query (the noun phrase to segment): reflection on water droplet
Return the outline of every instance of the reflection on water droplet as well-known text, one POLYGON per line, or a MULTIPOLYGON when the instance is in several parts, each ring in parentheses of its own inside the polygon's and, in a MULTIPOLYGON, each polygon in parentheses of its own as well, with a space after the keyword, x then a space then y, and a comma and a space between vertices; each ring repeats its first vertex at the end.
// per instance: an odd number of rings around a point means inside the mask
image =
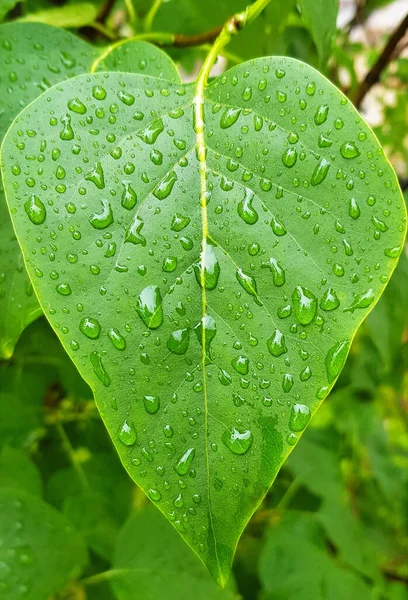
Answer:
POLYGON ((213 245, 207 242, 201 254, 201 261, 195 264, 194 267, 195 276, 198 283, 207 290, 213 290, 217 285, 220 274, 220 266, 213 245))
POLYGON ((30 220, 33 224, 38 225, 43 224, 46 218, 46 210, 45 206, 41 200, 37 196, 33 194, 29 200, 24 203, 24 209, 30 220))
POLYGON ((91 339, 96 339, 99 337, 101 330, 100 324, 98 320, 90 317, 84 317, 80 322, 79 328, 82 333, 91 339))
POLYGON ((127 446, 131 446, 135 444, 137 438, 135 429, 133 423, 127 424, 129 423, 125 420, 122 426, 119 431, 118 436, 120 441, 127 446))
POLYGON ((320 105, 316 110, 316 112, 314 116, 314 120, 315 124, 319 126, 320 125, 324 123, 327 119, 329 110, 329 106, 327 105, 320 105))
POLYGON ((178 179, 178 177, 175 171, 169 171, 164 178, 156 187, 153 192, 154 196, 159 200, 163 200, 169 196, 172 190, 175 183, 178 179))
POLYGON ((360 155, 360 152, 354 143, 355 142, 344 142, 340 148, 340 152, 343 157, 344 158, 349 159, 354 158, 360 155))
POLYGON ((241 113, 241 109, 239 108, 238 108, 231 107, 226 109, 224 113, 222 115, 220 121, 220 127, 223 129, 229 128, 231 126, 237 121, 241 113))
POLYGON ((297 432, 303 431, 307 425, 310 419, 311 415, 310 409, 307 405, 301 404, 295 404, 292 406, 289 423, 289 427, 292 431, 297 432))
POLYGON ((101 162, 97 162, 95 168, 86 175, 85 175, 84 179, 87 181, 93 182, 98 189, 100 190, 104 189, 105 185, 104 177, 104 173, 101 162))
POLYGON ((272 256, 267 263, 262 263, 262 268, 268 268, 272 271, 273 282, 275 286, 279 287, 285 284, 285 272, 276 259, 275 260, 272 256))
POLYGON ((186 475, 191 466, 193 460, 195 455, 195 448, 189 448, 181 457, 177 463, 174 468, 178 475, 182 476, 186 475))
POLYGON ((401 252, 402 248, 401 246, 395 246, 397 247, 390 248, 386 248, 384 251, 385 256, 392 258, 398 258, 401 252))
POLYGON ((351 198, 349 201, 349 216, 356 220, 360 215, 360 209, 357 202, 355 198, 351 198))
POLYGON ((143 247, 147 245, 146 239, 141 233, 141 231, 144 226, 144 221, 140 218, 138 214, 136 214, 133 219, 132 223, 131 223, 126 231, 125 238, 124 242, 132 243, 136 245, 141 244, 143 247))
POLYGON ((113 220, 113 215, 110 203, 107 200, 103 199, 101 200, 103 208, 101 213, 94 213, 89 219, 90 223, 94 228, 99 230, 104 229, 113 223, 114 219, 113 220))
POLYGON ((136 193, 131 186, 129 182, 125 181, 122 181, 123 189, 121 200, 121 204, 124 208, 128 210, 132 210, 136 205, 137 201, 137 197, 136 193))
POLYGON ((124 350, 126 347, 126 341, 125 339, 116 328, 112 328, 108 330, 107 334, 113 345, 116 349, 120 350, 124 350))
POLYGON ((326 369, 329 383, 332 383, 341 371, 346 359, 348 351, 349 345, 349 340, 345 340, 336 343, 335 345, 330 348, 326 357, 326 369))
POLYGON ((164 132, 164 124, 162 119, 157 119, 137 134, 140 139, 144 142, 151 145, 155 143, 160 133, 164 132))
POLYGON ((222 440, 226 447, 230 449, 234 454, 243 455, 248 451, 252 444, 253 440, 253 436, 250 430, 240 429, 233 427, 229 430, 225 430, 222 436, 222 440))
POLYGON ((191 220, 190 217, 181 215, 180 213, 176 213, 173 217, 171 225, 171 230, 178 232, 182 230, 189 224, 191 220))
POLYGON ((288 232, 287 231, 283 223, 280 221, 274 216, 272 216, 271 219, 271 223, 270 223, 273 233, 278 236, 282 236, 286 234, 288 232))
POLYGON ((249 368, 249 359, 245 356, 238 356, 233 359, 232 359, 231 363, 233 367, 236 371, 242 375, 244 375, 248 374, 249 368))
POLYGON ((295 148, 289 147, 284 151, 284 152, 282 156, 282 161, 284 165, 285 166, 289 168, 293 167, 295 164, 297 160, 297 152, 295 148))
POLYGON ((238 281, 245 291, 249 294, 254 297, 256 303, 260 306, 262 306, 262 302, 258 299, 257 290, 256 280, 252 276, 247 274, 241 269, 236 269, 236 277, 238 281))
POLYGON ((159 287, 154 285, 152 285, 143 289, 138 296, 136 303, 136 309, 139 315, 147 327, 151 329, 156 329, 163 323, 163 318, 162 299, 159 287))
POLYGON ((201 320, 194 328, 194 330, 201 345, 204 346, 206 355, 210 356, 210 345, 215 336, 217 332, 216 324, 215 320, 211 316, 207 314, 201 320))
POLYGON ((64 296, 72 295, 71 294, 72 292, 69 284, 67 283, 61 283, 56 286, 56 291, 60 294, 64 296))
POLYGON ((301 286, 297 286, 292 295, 294 309, 297 320, 303 325, 309 324, 315 318, 317 307, 317 300, 315 295, 311 293, 308 289, 301 286))

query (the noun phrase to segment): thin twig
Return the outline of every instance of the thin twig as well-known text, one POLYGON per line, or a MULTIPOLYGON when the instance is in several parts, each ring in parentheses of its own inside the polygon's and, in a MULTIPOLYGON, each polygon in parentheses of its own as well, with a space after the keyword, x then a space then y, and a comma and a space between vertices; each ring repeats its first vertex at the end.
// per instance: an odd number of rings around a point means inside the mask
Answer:
POLYGON ((396 49, 400 41, 404 36, 408 28, 408 13, 392 34, 377 60, 368 73, 355 92, 353 100, 356 107, 359 107, 369 90, 378 82, 383 71, 396 56, 396 49))
POLYGON ((110 14, 115 2, 115 0, 106 0, 102 5, 96 18, 96 22, 103 24, 104 24, 110 14))

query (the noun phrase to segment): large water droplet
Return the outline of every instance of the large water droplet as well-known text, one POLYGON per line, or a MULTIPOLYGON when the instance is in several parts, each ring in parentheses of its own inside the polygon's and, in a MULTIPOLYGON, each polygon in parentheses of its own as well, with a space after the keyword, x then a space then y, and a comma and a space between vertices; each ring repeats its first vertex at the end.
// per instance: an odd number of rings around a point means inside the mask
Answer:
POLYGON ((140 215, 135 215, 134 219, 128 228, 126 232, 125 238, 125 242, 134 243, 132 244, 146 246, 146 238, 140 233, 144 225, 144 221, 138 216, 140 215))
POLYGON ((220 266, 213 245, 207 242, 201 254, 201 262, 194 264, 194 270, 197 282, 203 287, 208 290, 213 290, 217 285, 220 273, 220 266))
POLYGON ((349 343, 348 339, 337 343, 330 348, 326 357, 326 369, 329 382, 331 384, 341 371, 346 359, 348 351, 349 343))
POLYGON ((238 281, 245 291, 249 294, 254 297, 256 303, 261 306, 262 303, 258 297, 257 292, 257 287, 256 280, 252 276, 247 274, 241 269, 236 269, 236 277, 238 281))
POLYGON ((173 217, 171 225, 171 230, 178 232, 184 229, 189 224, 191 220, 190 217, 181 215, 180 213, 176 213, 173 217))
POLYGON ((90 360, 93 367, 94 372, 105 387, 109 387, 111 383, 110 377, 105 368, 103 364, 101 355, 95 351, 90 354, 90 360))
POLYGON ((210 315, 206 314, 194 328, 194 330, 201 345, 204 347, 206 355, 210 355, 210 345, 217 332, 216 323, 214 319, 210 315))
POLYGON ((282 222, 278 220, 275 216, 272 216, 270 224, 272 229, 273 233, 278 236, 282 236, 286 234, 287 232, 286 228, 282 222))
POLYGON ((131 186, 129 182, 125 181, 122 181, 123 187, 124 187, 121 199, 121 204, 124 208, 128 210, 132 210, 136 206, 137 200, 137 195, 131 186))
POLYGON ((136 309, 139 315, 147 327, 151 329, 156 329, 162 324, 163 320, 162 298, 159 287, 154 285, 150 285, 142 290, 137 298, 136 309))
POLYGON ((105 199, 101 200, 103 208, 100 213, 94 213, 89 219, 92 226, 96 229, 104 229, 113 223, 114 219, 113 220, 113 215, 110 203, 105 199))
POLYGON ((245 191, 244 198, 238 203, 237 210, 240 217, 248 224, 255 224, 258 220, 258 215, 257 211, 253 208, 252 203, 255 195, 253 191, 246 187, 245 191))
POLYGON ((99 338, 101 330, 100 324, 98 320, 90 317, 85 317, 80 321, 79 328, 82 333, 91 339, 95 339, 99 338))
POLYGON ((240 355, 232 359, 231 363, 233 367, 236 371, 242 375, 247 375, 249 370, 249 359, 245 356, 240 355))
POLYGON ((329 287, 326 291, 321 300, 320 305, 323 310, 328 311, 335 310, 341 304, 333 288, 329 287))
POLYGON ((178 355, 182 355, 186 353, 189 345, 190 339, 190 329, 186 328, 184 329, 180 329, 173 332, 171 334, 167 341, 167 348, 174 354, 178 355))
POLYGON ((164 132, 164 126, 163 119, 159 118, 149 125, 144 129, 137 134, 139 138, 143 140, 146 143, 151 145, 155 143, 160 133, 164 132))
POLYGON ((301 404, 295 404, 292 406, 289 423, 289 427, 292 431, 297 432, 303 431, 307 425, 310 419, 311 415, 310 409, 307 405, 301 404))
POLYGON ((316 112, 314 116, 314 120, 315 124, 319 126, 320 125, 324 123, 327 119, 329 110, 329 106, 327 105, 320 105, 316 110, 316 112))
POLYGON ((344 312, 353 312, 357 309, 364 309, 369 307, 373 303, 375 296, 372 287, 365 292, 360 294, 355 294, 352 304, 348 307, 344 309, 344 312))
POLYGON ((360 215, 360 209, 357 202, 355 198, 351 198, 349 201, 349 214, 355 221, 360 215))
POLYGON ((274 285, 278 287, 284 285, 285 281, 285 272, 278 262, 275 258, 271 257, 267 263, 262 263, 262 268, 269 268, 271 271, 274 285))
POLYGON ((113 345, 116 349, 120 350, 124 350, 126 347, 126 341, 125 339, 116 328, 112 328, 108 330, 107 334, 113 345))
POLYGON ((354 158, 360 155, 360 152, 354 143, 355 142, 344 142, 340 148, 340 152, 343 157, 344 158, 349 159, 354 158))
POLYGON ((292 295, 294 309, 297 320, 303 325, 309 324, 315 318, 317 307, 317 297, 307 289, 301 286, 297 286, 292 295))
POLYGON ((137 438, 135 429, 133 423, 127 424, 129 423, 125 420, 122 426, 119 431, 118 436, 120 441, 127 446, 131 446, 135 444, 137 438))
POLYGON ((282 156, 282 161, 284 165, 285 166, 289 168, 293 167, 295 164, 297 160, 297 152, 295 148, 289 147, 284 151, 284 152, 282 156))
POLYGON ((157 396, 147 395, 143 397, 143 401, 144 405, 146 412, 147 412, 152 415, 157 413, 160 407, 160 400, 157 396))
POLYGON ((222 115, 220 121, 220 127, 223 129, 229 128, 231 126, 237 121, 241 113, 241 109, 239 108, 231 107, 226 109, 224 113, 222 115))
POLYGON ((230 430, 225 430, 222 436, 222 440, 226 447, 230 449, 234 454, 243 455, 248 451, 252 444, 253 440, 253 436, 250 430, 239 429, 233 426, 230 430))
POLYGON ((175 183, 178 179, 178 177, 175 171, 169 171, 164 178, 156 187, 153 193, 156 198, 160 200, 163 200, 169 196, 172 190, 175 183))
POLYGON ((85 175, 84 179, 87 181, 93 182, 97 188, 101 190, 105 188, 104 173, 101 162, 97 162, 95 168, 87 174, 85 175))
POLYGON ((278 357, 287 352, 284 335, 277 328, 273 335, 269 338, 267 342, 267 346, 269 351, 274 357, 278 357))
POLYGON ((193 460, 195 455, 195 448, 189 448, 181 457, 177 463, 174 468, 178 475, 182 476, 186 475, 191 466, 193 460))
POLYGON ((40 225, 43 224, 46 218, 46 210, 45 206, 41 200, 37 196, 33 194, 29 200, 24 203, 24 208, 31 222, 36 225, 40 225))
POLYGON ((329 169, 331 165, 330 161, 322 157, 321 159, 315 168, 311 178, 311 185, 315 186, 318 185, 324 181, 327 175, 329 169))

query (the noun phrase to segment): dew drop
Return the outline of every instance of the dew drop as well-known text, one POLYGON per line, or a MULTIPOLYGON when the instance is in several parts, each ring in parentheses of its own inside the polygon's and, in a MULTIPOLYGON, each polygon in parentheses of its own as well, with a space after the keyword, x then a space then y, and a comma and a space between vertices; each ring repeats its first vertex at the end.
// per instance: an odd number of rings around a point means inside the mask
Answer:
POLYGON ((159 287, 154 285, 150 285, 142 290, 137 298, 136 307, 137 312, 147 327, 151 329, 157 329, 162 324, 163 320, 162 298, 159 287))
POLYGON ((344 309, 344 312, 350 312, 354 313, 355 309, 364 309, 369 307, 373 302, 375 297, 374 292, 372 288, 361 294, 355 294, 352 304, 348 307, 344 309))
POLYGON ((220 266, 212 244, 207 242, 201 254, 201 262, 195 264, 194 267, 195 276, 198 283, 207 290, 213 290, 217 285, 220 274, 220 266))
POLYGON ((351 159, 356 157, 360 155, 360 152, 354 143, 355 142, 344 142, 341 147, 340 150, 341 155, 346 159, 351 159))
POLYGON ((237 207, 238 215, 243 219, 245 223, 253 225, 257 222, 259 217, 257 211, 253 208, 252 204, 254 197, 254 192, 247 187, 245 190, 244 198, 239 202, 237 207))
POLYGON ((327 289, 320 302, 320 308, 326 311, 331 311, 337 309, 340 304, 340 302, 336 294, 336 293, 332 287, 327 289))
POLYGON ((321 157, 321 159, 315 168, 311 178, 311 185, 316 186, 323 182, 326 177, 331 164, 327 159, 321 157))
POLYGON ((111 379, 105 368, 103 364, 101 355, 95 351, 90 354, 90 359, 94 372, 105 387, 109 387, 111 383, 111 379))
POLYGON ((110 203, 106 199, 101 199, 103 210, 99 213, 94 213, 89 219, 89 221, 94 228, 99 230, 104 229, 110 225, 114 222, 113 215, 110 203))
POLYGON ((98 320, 91 317, 84 317, 80 322, 79 328, 81 332, 85 335, 90 339, 95 339, 99 338, 101 330, 100 324, 98 320))
POLYGON ((195 448, 189 448, 181 457, 178 461, 174 468, 178 475, 182 476, 186 475, 191 466, 193 460, 195 455, 195 448))
POLYGON ((297 320, 303 325, 309 324, 315 318, 317 307, 317 300, 315 295, 311 293, 308 289, 301 286, 297 286, 292 295, 294 309, 297 320))
POLYGON ((241 113, 241 109, 239 108, 231 107, 226 109, 224 113, 222 115, 220 121, 220 126, 222 129, 226 129, 230 127, 234 124, 235 124, 239 117, 241 113))
POLYGON ((146 411, 147 412, 152 415, 157 413, 160 407, 160 400, 158 397, 150 395, 145 395, 143 399, 144 407, 146 411))
POLYGON ((285 340, 285 336, 277 328, 274 333, 267 341, 267 345, 268 349, 272 356, 278 357, 287 352, 285 340))
POLYGON ((124 350, 126 347, 126 341, 125 339, 116 328, 112 328, 108 330, 107 334, 114 347, 119 350, 124 350))
POLYGON ((253 436, 250 430, 240 429, 233 427, 229 430, 225 430, 222 436, 222 440, 226 447, 230 450, 235 454, 242 455, 248 451, 252 444, 253 440, 253 436))
POLYGON ((311 417, 311 413, 309 407, 303 404, 294 404, 292 407, 289 422, 289 428, 294 432, 298 432, 303 431, 308 424, 311 417))
POLYGON ((190 339, 190 329, 184 328, 185 329, 180 329, 173 332, 171 334, 167 341, 167 347, 172 354, 180 355, 184 355, 187 351, 189 345, 190 339))
POLYGON ((131 446, 135 444, 137 438, 135 429, 133 423, 129 425, 127 421, 125 420, 122 426, 119 431, 118 436, 120 441, 127 446, 131 446))
POLYGON ((332 383, 341 371, 346 359, 348 351, 349 345, 349 340, 345 340, 336 343, 335 345, 330 348, 326 357, 326 369, 328 377, 329 383, 332 383))
POLYGON ((273 282, 275 286, 280 287, 285 284, 285 272, 281 266, 275 258, 271 257, 267 263, 262 263, 262 268, 269 268, 272 273, 273 282))
POLYGON ((164 130, 164 124, 162 119, 157 119, 137 134, 140 139, 147 144, 151 145, 155 143, 158 137, 164 130))
POLYGON ((30 220, 33 224, 38 225, 43 224, 46 218, 46 210, 45 206, 41 200, 37 196, 33 194, 29 200, 24 203, 24 209, 30 220))

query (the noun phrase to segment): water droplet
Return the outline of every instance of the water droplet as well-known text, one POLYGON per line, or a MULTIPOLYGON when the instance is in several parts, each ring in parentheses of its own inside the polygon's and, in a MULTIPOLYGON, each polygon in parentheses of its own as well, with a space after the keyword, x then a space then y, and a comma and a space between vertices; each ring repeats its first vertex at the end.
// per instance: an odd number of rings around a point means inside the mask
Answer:
POLYGON ((60 139, 65 141, 69 141, 73 139, 74 137, 74 132, 71 125, 71 117, 68 113, 65 116, 61 118, 61 122, 64 126, 62 131, 60 133, 60 139))
POLYGON ((324 123, 327 119, 329 110, 329 106, 327 105, 320 105, 316 110, 316 112, 314 116, 314 120, 315 124, 319 126, 320 125, 324 123))
POLYGON ((220 126, 223 130, 224 129, 228 128, 235 124, 239 117, 241 113, 241 109, 239 108, 231 107, 226 109, 224 113, 222 115, 220 121, 220 126))
POLYGON ((381 232, 384 233, 388 230, 388 226, 385 223, 385 222, 379 219, 375 216, 373 216, 371 220, 375 228, 381 232))
POLYGON ((357 202, 355 198, 351 198, 349 201, 349 215, 355 220, 359 218, 360 214, 360 209, 357 202))
POLYGON ((249 294, 254 297, 256 303, 261 306, 262 302, 258 299, 257 290, 256 280, 252 276, 247 274, 241 269, 236 269, 236 277, 238 281, 245 291, 249 294))
POLYGON ((100 324, 98 320, 90 317, 84 317, 80 322, 79 328, 82 333, 91 339, 95 339, 99 338, 101 330, 100 324))
POLYGON ((151 329, 156 329, 162 324, 163 320, 162 298, 159 287, 154 285, 150 285, 141 291, 137 299, 136 305, 136 309, 139 315, 147 327, 151 329))
POLYGON ((165 272, 173 272, 177 267, 177 258, 174 256, 168 256, 170 257, 166 257, 163 261, 162 270, 165 272))
POLYGON ((285 272, 276 259, 275 260, 272 256, 267 263, 262 263, 262 268, 269 268, 271 271, 274 285, 278 287, 284 285, 285 281, 285 272))
POLYGON ((109 387, 111 383, 111 379, 105 368, 103 364, 101 355, 95 351, 90 354, 90 359, 94 372, 105 387, 109 387))
POLYGON ((289 423, 289 427, 292 431, 297 432, 303 431, 309 422, 311 415, 310 409, 307 405, 301 404, 295 404, 292 406, 289 423))
POLYGON ((159 490, 158 490, 151 488, 148 491, 148 495, 151 501, 156 502, 160 501, 160 500, 162 496, 159 490))
POLYGON ((241 356, 234 357, 231 362, 232 365, 235 370, 242 375, 247 375, 249 370, 249 359, 245 356, 241 356))
POLYGON ((401 252, 402 248, 401 246, 395 246, 397 247, 390 248, 386 248, 384 251, 385 256, 392 258, 398 258, 401 252))
POLYGON ((327 175, 329 169, 331 165, 330 161, 322 157, 321 159, 315 168, 311 178, 311 185, 315 186, 318 185, 324 181, 327 175))
POLYGON ((160 400, 158 397, 150 395, 146 395, 143 399, 144 406, 146 411, 147 412, 152 415, 157 413, 160 407, 160 400))
POLYGON ((282 156, 282 161, 284 165, 285 166, 289 168, 293 167, 295 164, 297 160, 297 152, 295 148, 289 147, 284 151, 284 152, 282 156))
POLYGON ((354 158, 360 155, 360 152, 353 142, 344 142, 340 148, 340 152, 343 157, 344 158, 349 159, 354 158))
POLYGON ((182 230, 189 224, 191 220, 190 217, 181 215, 180 213, 176 213, 173 217, 171 226, 171 230, 178 232, 182 230))
POLYGON ((194 330, 200 343, 205 349, 206 355, 210 355, 210 345, 217 332, 215 319, 209 315, 205 315, 195 327, 194 330))
POLYGON ((75 98, 68 101, 68 108, 75 113, 83 115, 87 112, 86 106, 84 104, 79 98, 75 98))
POLYGON ((230 449, 234 454, 243 455, 248 451, 252 444, 253 440, 253 436, 250 430, 240 429, 233 427, 229 430, 225 430, 222 436, 222 440, 226 447, 230 449))
POLYGON ((255 224, 258 220, 258 215, 257 211, 253 208, 252 203, 255 195, 253 191, 248 188, 245 189, 244 197, 238 204, 237 209, 239 216, 248 224, 255 224))
POLYGON ((139 138, 146 143, 151 145, 155 143, 160 133, 164 132, 164 124, 162 119, 158 119, 150 124, 144 129, 137 134, 139 138))
POLYGON ((293 292, 292 297, 296 318, 303 325, 307 325, 313 320, 316 314, 317 306, 317 301, 316 296, 307 289, 301 286, 297 286, 293 292))
POLYGON ((94 213, 89 219, 89 221, 94 228, 99 230, 104 229, 110 225, 114 222, 113 215, 110 203, 107 200, 103 199, 101 200, 103 209, 100 213, 94 213))
POLYGON ((213 290, 217 285, 220 273, 220 266, 214 250, 213 245, 207 242, 201 254, 201 262, 194 264, 194 270, 197 282, 203 287, 208 290, 213 290))
POLYGON ((33 194, 30 199, 24 203, 24 209, 30 220, 33 224, 38 225, 43 224, 46 218, 46 210, 45 206, 41 200, 37 196, 33 194))
POLYGON ((146 247, 146 238, 140 233, 144 225, 144 221, 138 216, 140 215, 135 215, 132 222, 128 228, 126 232, 125 238, 125 242, 132 243, 136 245, 139 244, 146 247))
POLYGON ((177 463, 174 468, 178 475, 182 476, 186 475, 191 466, 193 460, 195 455, 195 448, 189 448, 181 457, 177 463))
POLYGON ((320 304, 320 308, 326 311, 336 310, 340 304, 340 302, 333 288, 329 287, 326 291, 321 300, 320 304))
POLYGON ((133 188, 131 187, 130 183, 126 181, 122 181, 123 189, 121 200, 121 206, 128 210, 132 210, 136 206, 137 200, 137 195, 133 188))
POLYGON ((270 225, 274 234, 281 237, 287 233, 287 231, 285 227, 282 222, 278 220, 275 216, 272 216, 270 225))
POLYGON ((274 357, 278 357, 287 352, 284 335, 277 328, 274 333, 267 341, 267 346, 269 351, 274 357))
POLYGON ((365 292, 361 294, 355 294, 352 304, 348 307, 344 309, 344 312, 350 312, 354 313, 355 309, 364 309, 369 307, 373 302, 375 297, 373 289, 370 289, 365 292))
POLYGON ((67 283, 61 283, 56 286, 56 291, 60 294, 64 296, 68 296, 71 295, 72 291, 69 284, 67 283))
POLYGON ((86 174, 84 178, 87 181, 94 183, 96 187, 100 190, 104 189, 105 185, 104 177, 104 173, 101 162, 97 162, 97 163, 93 170, 86 174))
POLYGON ((294 380, 292 375, 288 373, 287 373, 283 375, 282 388, 285 393, 291 392, 290 391, 294 384, 294 380))
POLYGON ((120 441, 127 446, 131 446, 135 444, 137 438, 135 429, 133 423, 127 424, 129 423, 125 420, 121 428, 120 428, 118 436, 120 441))
POLYGON ((182 355, 186 353, 189 345, 190 339, 190 329, 186 328, 184 329, 180 329, 173 332, 171 334, 167 341, 167 348, 174 354, 178 355, 182 355))
POLYGON ((125 339, 116 328, 112 328, 108 330, 107 334, 113 345, 116 349, 120 350, 124 350, 126 347, 126 341, 125 339))
POLYGON ((337 343, 330 348, 326 357, 326 369, 328 377, 329 383, 332 383, 341 371, 346 359, 348 351, 349 343, 348 339, 337 343))
POLYGON ((160 200, 163 200, 169 196, 172 190, 175 183, 178 179, 178 177, 175 171, 169 171, 164 178, 156 187, 153 193, 156 198, 160 200))

